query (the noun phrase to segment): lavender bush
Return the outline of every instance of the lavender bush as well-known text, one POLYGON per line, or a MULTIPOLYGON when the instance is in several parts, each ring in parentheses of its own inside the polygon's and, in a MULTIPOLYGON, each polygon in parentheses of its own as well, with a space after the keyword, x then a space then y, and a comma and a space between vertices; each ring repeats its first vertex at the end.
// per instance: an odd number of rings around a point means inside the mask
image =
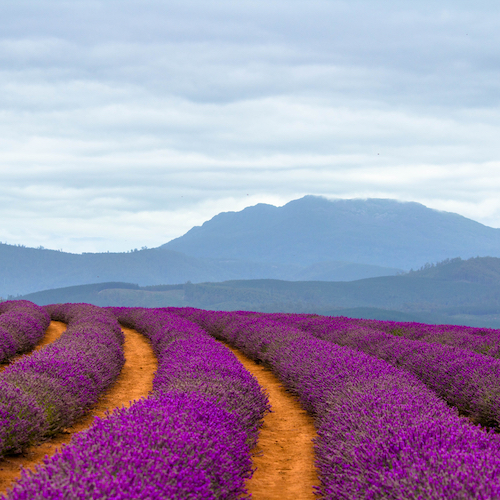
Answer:
POLYGON ((395 335, 414 340, 421 340, 427 342, 438 343, 462 348, 472 350, 478 353, 497 358, 500 358, 500 330, 452 325, 429 325, 420 323, 365 320, 357 320, 361 325, 395 335))
POLYGON ((37 469, 36 473, 24 471, 22 478, 4 498, 13 500, 88 499, 138 500, 173 499, 204 499, 208 500, 242 498, 243 480, 251 471, 246 434, 235 417, 222 409, 215 401, 196 394, 168 393, 160 396, 141 400, 129 408, 116 410, 108 419, 98 419, 89 430, 78 434, 68 446, 37 469))
POLYGON ((416 376, 450 404, 455 406, 464 414, 469 416, 476 422, 487 426, 500 427, 500 360, 479 354, 467 349, 427 342, 423 340, 412 340, 360 325, 355 326, 349 321, 345 322, 340 318, 333 318, 321 316, 300 316, 276 314, 272 318, 289 325, 298 327, 319 338, 358 350, 381 359, 416 376))
POLYGON ((30 350, 41 340, 50 322, 50 316, 40 307, 31 302, 24 300, 17 301, 8 301, 0 303, 0 363, 4 363, 10 360, 13 356, 30 350))
MULTIPOLYGON (((335 329, 345 331, 358 329, 362 327, 384 332, 409 339, 452 346, 470 350, 496 358, 500 357, 500 331, 495 329, 479 328, 455 325, 433 325, 411 322, 400 322, 345 318, 346 317, 330 317, 329 322, 335 329)), ((290 315, 303 320, 305 315, 290 315)))
MULTIPOLYGON (((435 325, 412 322, 399 322, 352 318, 341 316, 329 316, 328 320, 330 327, 338 332, 347 333, 364 328, 385 332, 396 336, 414 340, 419 340, 431 343, 437 343, 469 350, 496 358, 500 358, 500 330, 487 328, 480 328, 457 325, 435 325)), ((303 322, 318 320, 324 320, 325 316, 309 314, 262 313, 247 311, 238 311, 238 314, 253 317, 265 317, 272 320, 284 322, 292 325, 303 322)), ((175 312, 180 315, 185 314, 180 308, 170 308, 175 312)))
POLYGON ((42 349, 9 365, 0 375, 0 456, 10 452, 17 452, 47 435, 55 433, 72 423, 97 401, 98 397, 117 377, 124 362, 124 358, 122 346, 124 339, 118 323, 112 314, 95 306, 84 304, 66 304, 58 306, 54 318, 68 323, 67 329, 59 339, 42 349))
POLYGON ((133 308, 110 308, 124 325, 137 329, 150 339, 159 363, 155 377, 153 394, 125 409, 117 410, 105 419, 98 419, 88 431, 81 433, 60 453, 49 459, 34 473, 25 471, 20 481, 4 498, 12 500, 69 498, 88 499, 228 499, 245 498, 244 481, 253 474, 249 448, 255 443, 262 416, 269 408, 267 398, 256 381, 242 366, 230 351, 194 324, 164 311, 133 308))
POLYGON ((317 339, 297 328, 264 318, 228 313, 187 310, 177 312, 196 321, 216 337, 225 340, 252 358, 269 366, 290 390, 297 394, 304 407, 315 417, 319 437, 316 442, 317 465, 322 483, 319 493, 323 498, 348 499, 494 499, 500 497, 500 439, 498 435, 485 431, 459 415, 412 375, 366 354, 317 339))
POLYGON ((122 324, 135 328, 150 339, 159 363, 158 370, 153 383, 154 391, 166 391, 199 392, 216 398, 219 404, 227 410, 236 414, 249 435, 250 444, 254 444, 263 415, 268 409, 267 397, 263 394, 257 381, 227 348, 216 341, 197 325, 165 310, 157 309, 152 310, 137 308, 111 308, 122 324))

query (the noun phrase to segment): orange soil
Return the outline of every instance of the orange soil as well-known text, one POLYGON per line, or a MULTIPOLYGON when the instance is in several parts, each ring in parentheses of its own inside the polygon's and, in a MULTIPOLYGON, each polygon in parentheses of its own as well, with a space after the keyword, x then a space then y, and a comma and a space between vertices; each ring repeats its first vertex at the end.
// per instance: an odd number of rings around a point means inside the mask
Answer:
POLYGON ((32 469, 43 460, 44 456, 52 456, 63 445, 69 442, 74 434, 91 426, 95 417, 105 417, 106 411, 123 406, 128 407, 133 401, 147 395, 152 389, 152 381, 157 368, 157 361, 149 342, 145 337, 134 330, 123 328, 125 339, 124 349, 126 361, 119 376, 113 385, 100 398, 90 412, 77 421, 74 425, 55 437, 37 446, 31 447, 22 454, 15 456, 9 456, 0 461, 0 494, 5 493, 13 481, 19 478, 21 467, 32 469))
POLYGON ((38 350, 53 342, 59 338, 66 329, 66 324, 62 322, 56 321, 51 321, 46 331, 45 335, 37 345, 34 350, 38 350))
POLYGON ((284 499, 303 500, 316 498, 312 487, 319 484, 314 462, 314 452, 312 439, 317 436, 313 420, 303 409, 294 396, 288 392, 270 370, 254 362, 238 351, 230 348, 247 370, 254 375, 263 389, 268 393, 269 400, 273 411, 265 416, 257 444, 252 452, 254 466, 256 470, 252 478, 245 484, 255 500, 273 500, 284 499))

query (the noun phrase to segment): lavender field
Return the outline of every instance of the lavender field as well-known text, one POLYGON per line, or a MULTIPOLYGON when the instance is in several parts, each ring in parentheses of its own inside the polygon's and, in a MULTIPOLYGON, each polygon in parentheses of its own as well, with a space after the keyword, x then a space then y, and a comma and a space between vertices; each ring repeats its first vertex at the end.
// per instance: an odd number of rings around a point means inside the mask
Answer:
MULTIPOLYGON (((0 453, 7 458, 12 454, 25 452, 42 440, 54 436, 88 410, 116 379, 124 363, 122 326, 135 329, 149 340, 158 362, 151 393, 128 407, 117 408, 74 437, 70 444, 29 471, 4 494, 3 499, 224 499, 249 498, 248 486, 254 472, 252 454, 266 415, 272 410, 266 391, 226 346, 231 346, 252 360, 271 370, 314 420, 317 435, 315 439, 315 466, 320 480, 310 497, 338 499, 500 499, 500 364, 499 355, 500 331, 492 330, 307 315, 209 311, 187 308, 101 308, 84 304, 63 304, 41 307, 14 301, 0 305, 0 326, 4 314, 32 315, 38 334, 25 318, 16 333, 21 348, 9 352, 26 351, 41 338, 49 320, 62 321, 69 326, 60 339, 46 347, 9 363, 0 375, 0 453)), ((12 335, 0 338, 0 347, 12 345, 12 335)))

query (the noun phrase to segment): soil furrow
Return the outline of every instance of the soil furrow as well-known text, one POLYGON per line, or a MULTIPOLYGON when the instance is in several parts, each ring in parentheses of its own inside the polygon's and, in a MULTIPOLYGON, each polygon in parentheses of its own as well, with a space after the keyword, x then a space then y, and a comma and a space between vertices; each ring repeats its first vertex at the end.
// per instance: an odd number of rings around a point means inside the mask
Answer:
POLYGON ((74 425, 55 437, 37 446, 33 446, 20 455, 7 457, 0 461, 0 494, 4 493, 15 480, 20 477, 21 468, 34 469, 36 465, 41 463, 45 456, 52 456, 63 445, 69 443, 73 435, 90 427, 96 417, 104 417, 106 412, 123 406, 128 407, 133 401, 147 396, 152 389, 152 383, 157 367, 157 361, 149 342, 144 336, 132 329, 122 328, 125 335, 124 352, 126 361, 119 376, 113 385, 100 398, 91 411, 80 419, 74 425))
POLYGON ((39 343, 35 346, 34 350, 39 350, 58 339, 62 335, 68 326, 64 323, 59 321, 51 321, 46 331, 44 336, 39 343))
POLYGON ((313 487, 320 485, 314 463, 314 450, 312 440, 317 436, 313 419, 306 412, 294 396, 288 392, 277 378, 269 369, 257 364, 235 349, 230 348, 247 370, 255 376, 261 386, 268 394, 272 412, 266 415, 259 436, 258 443, 252 451, 255 473, 246 485, 254 500, 275 500, 288 498, 296 500, 315 499, 313 487))

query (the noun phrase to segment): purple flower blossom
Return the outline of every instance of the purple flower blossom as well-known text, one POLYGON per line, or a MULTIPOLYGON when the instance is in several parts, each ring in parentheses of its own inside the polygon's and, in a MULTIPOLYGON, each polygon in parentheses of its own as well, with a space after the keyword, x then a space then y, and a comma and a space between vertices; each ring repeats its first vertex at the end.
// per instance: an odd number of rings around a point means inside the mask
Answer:
POLYGON ((8 362, 15 355, 31 350, 41 339, 50 323, 50 316, 40 307, 31 302, 24 300, 8 301, 0 303, 0 363, 8 362))
POLYGON ((153 395, 134 403, 129 409, 119 409, 104 419, 98 419, 90 429, 77 435, 70 444, 39 467, 35 473, 25 471, 21 480, 4 498, 12 500, 76 498, 81 499, 201 499, 229 499, 245 498, 244 481, 252 475, 250 448, 255 443, 263 414, 269 410, 267 398, 256 381, 244 368, 231 351, 193 323, 165 311, 134 308, 110 308, 125 326, 135 328, 150 339, 159 363, 153 386, 153 395))
MULTIPOLYGON (((387 327, 387 322, 382 322, 376 330, 377 322, 371 321, 367 327, 365 322, 359 323, 343 318, 317 316, 275 314, 268 316, 264 316, 301 329, 321 339, 358 350, 383 360, 414 375, 450 404, 483 425, 500 427, 500 360, 454 345, 452 341, 453 334, 449 333, 447 345, 428 341, 436 336, 443 337, 437 333, 429 333, 434 328, 421 328, 425 332, 418 336, 418 324, 412 324, 411 336, 423 339, 416 340, 384 331, 387 327)), ((464 335, 456 344, 465 345, 464 335)), ((482 338, 478 335, 472 338, 482 338)), ((438 331, 445 331, 442 327, 438 331)))
POLYGON ((9 365, 0 375, 0 456, 13 451, 18 451, 49 434, 53 434, 70 425, 90 407, 104 390, 116 379, 124 362, 122 345, 124 339, 118 323, 112 314, 95 306, 83 304, 57 305, 57 319, 68 323, 68 328, 59 339, 42 349, 9 365))
POLYGON ((320 495, 324 498, 355 499, 495 499, 500 497, 500 436, 483 430, 458 414, 411 374, 364 353, 321 340, 298 328, 255 315, 183 309, 175 312, 196 321, 217 338, 223 339, 253 359, 269 366, 289 390, 296 394, 307 411, 314 416, 318 434, 316 442, 316 463, 321 479, 320 495))

